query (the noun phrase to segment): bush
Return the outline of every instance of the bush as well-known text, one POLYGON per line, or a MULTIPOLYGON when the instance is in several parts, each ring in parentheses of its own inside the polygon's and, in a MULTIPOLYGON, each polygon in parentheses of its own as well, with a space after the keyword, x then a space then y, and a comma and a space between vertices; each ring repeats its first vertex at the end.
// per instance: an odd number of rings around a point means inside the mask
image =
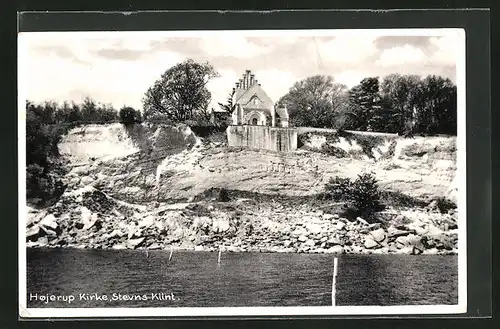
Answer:
POLYGON ((55 168, 52 171, 46 170, 38 164, 29 164, 26 169, 27 198, 33 205, 42 207, 45 206, 50 205, 61 196, 64 191, 65 187, 60 177, 61 176, 55 168))
POLYGON ((346 200, 346 197, 351 193, 352 189, 352 181, 348 178, 342 178, 338 177, 331 178, 325 186, 325 193, 329 198, 337 201, 346 200))
POLYGON ((368 173, 359 175, 355 181, 351 181, 351 179, 336 177, 329 180, 325 187, 324 197, 338 201, 345 201, 344 210, 343 215, 349 218, 354 218, 360 216, 368 220, 374 220, 374 214, 379 211, 383 210, 385 207, 380 201, 380 193, 376 179, 373 174, 368 173))
POLYGON ((334 146, 330 144, 323 144, 321 148, 321 152, 334 157, 341 158, 347 157, 347 152, 344 150, 338 147, 334 146))
POLYGON ((230 199, 229 194, 227 189, 223 188, 222 187, 219 191, 218 198, 216 199, 220 202, 226 202, 230 201, 230 199))
POLYGON ((456 209, 457 207, 457 205, 453 202, 449 200, 442 197, 435 199, 436 206, 440 213, 449 213, 447 212, 451 209, 456 209))
POLYGON ((132 124, 141 122, 141 116, 140 112, 136 110, 131 107, 124 107, 120 109, 119 113, 120 123, 126 124, 132 124))

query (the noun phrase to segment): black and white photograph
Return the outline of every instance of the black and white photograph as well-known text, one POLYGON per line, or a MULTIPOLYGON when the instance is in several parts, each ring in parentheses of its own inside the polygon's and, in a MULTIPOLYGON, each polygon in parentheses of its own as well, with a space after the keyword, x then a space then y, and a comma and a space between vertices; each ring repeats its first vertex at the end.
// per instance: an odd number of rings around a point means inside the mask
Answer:
POLYGON ((20 262, 19 309, 21 317, 298 315, 456 314, 466 312, 465 85, 465 32, 460 29, 391 29, 343 30, 119 31, 27 32, 19 33, 19 258, 20 262))

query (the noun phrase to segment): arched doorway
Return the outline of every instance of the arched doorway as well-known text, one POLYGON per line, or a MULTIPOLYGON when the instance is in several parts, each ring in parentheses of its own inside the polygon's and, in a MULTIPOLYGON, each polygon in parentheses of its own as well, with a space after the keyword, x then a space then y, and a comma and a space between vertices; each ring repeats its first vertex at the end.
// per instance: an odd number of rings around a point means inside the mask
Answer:
POLYGON ((256 110, 252 111, 245 116, 245 121, 247 125, 264 125, 266 124, 266 120, 265 116, 262 111, 254 111, 256 110))

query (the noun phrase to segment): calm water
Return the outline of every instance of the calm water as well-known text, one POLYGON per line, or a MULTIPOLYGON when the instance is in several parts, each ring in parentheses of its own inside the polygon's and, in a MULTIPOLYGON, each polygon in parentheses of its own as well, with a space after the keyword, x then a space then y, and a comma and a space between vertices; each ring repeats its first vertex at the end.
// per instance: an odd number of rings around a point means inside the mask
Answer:
MULTIPOLYGON (((217 252, 174 252, 169 263, 169 251, 149 251, 149 258, 144 251, 132 250, 76 250, 66 249, 52 250, 27 249, 28 264, 27 287, 29 307, 181 307, 252 306, 330 306, 334 255, 330 254, 231 253, 222 253, 220 266, 217 265, 217 252), (62 300, 46 303, 40 300, 45 294, 75 298, 70 304, 62 300), (106 295, 109 300, 90 300, 91 294, 106 295), (124 295, 131 295, 133 300, 124 300, 124 295)), ((340 255, 338 262, 337 289, 337 305, 369 305, 458 304, 457 280, 457 256, 359 255, 340 255)))

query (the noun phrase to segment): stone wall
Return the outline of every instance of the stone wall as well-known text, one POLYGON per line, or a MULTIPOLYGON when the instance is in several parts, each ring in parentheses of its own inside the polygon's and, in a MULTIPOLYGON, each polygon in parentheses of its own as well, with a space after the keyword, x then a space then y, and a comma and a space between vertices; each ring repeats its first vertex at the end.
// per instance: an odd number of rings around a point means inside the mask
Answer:
POLYGON ((240 125, 232 125, 227 128, 228 145, 238 147, 247 147, 257 149, 264 149, 276 151, 292 151, 297 149, 297 129, 293 128, 287 128, 264 126, 240 125))

